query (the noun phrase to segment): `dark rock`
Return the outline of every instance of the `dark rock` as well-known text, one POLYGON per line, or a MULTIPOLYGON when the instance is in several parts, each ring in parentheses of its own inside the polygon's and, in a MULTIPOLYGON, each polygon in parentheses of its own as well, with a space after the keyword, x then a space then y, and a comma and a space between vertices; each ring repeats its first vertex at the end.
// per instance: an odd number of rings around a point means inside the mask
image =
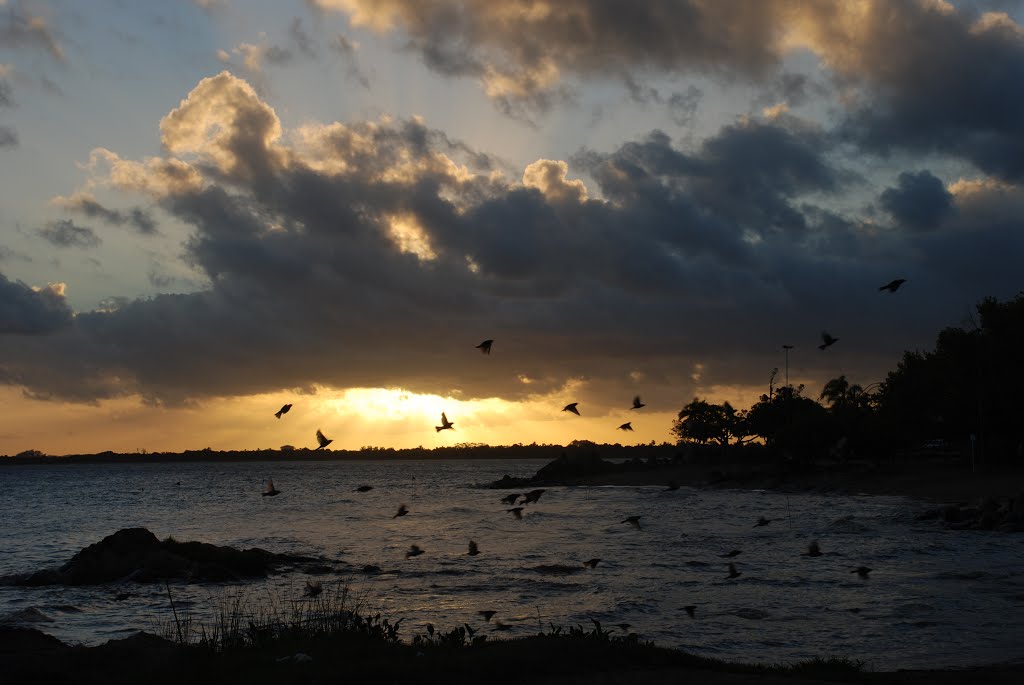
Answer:
POLYGON ((171 579, 214 582, 265 576, 289 564, 316 563, 320 560, 300 556, 277 554, 256 548, 242 550, 198 542, 178 542, 171 539, 161 542, 145 527, 121 530, 82 550, 58 569, 40 571, 24 576, 1 578, 0 583, 31 586, 48 585, 89 585, 126 580, 140 583, 157 582, 171 579))

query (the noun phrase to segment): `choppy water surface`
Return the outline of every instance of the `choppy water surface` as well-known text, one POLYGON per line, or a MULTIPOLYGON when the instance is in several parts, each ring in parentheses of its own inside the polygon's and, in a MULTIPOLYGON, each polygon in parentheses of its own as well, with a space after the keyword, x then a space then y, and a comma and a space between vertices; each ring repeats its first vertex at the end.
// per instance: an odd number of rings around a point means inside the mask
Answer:
MULTIPOLYGON (((952 531, 913 518, 923 505, 902 498, 789 495, 768 492, 665 490, 659 487, 552 487, 516 521, 498 500, 507 493, 479 487, 506 474, 531 475, 542 461, 485 461, 265 463, 22 466, 0 469, 5 494, 0 509, 0 575, 58 566, 80 549, 124 527, 147 526, 156 536, 325 557, 340 573, 318 577, 328 586, 347 583, 366 611, 403 619, 402 632, 407 638, 429 621, 444 629, 465 623, 490 630, 477 611, 491 608, 509 629, 499 635, 526 635, 554 625, 629 623, 644 640, 726 659, 771 662, 837 654, 863 660, 873 669, 955 666, 1021 660, 1024 629, 1024 538, 1010 534, 952 531), (537 570, 546 565, 576 566, 593 557, 603 559, 596 569, 563 574, 537 570), (724 553, 735 549, 739 579, 727 580, 724 553), (261 497, 264 478, 271 476, 283 494, 273 498, 261 497), (823 557, 800 557, 811 539, 819 539, 823 557), (619 522, 630 515, 643 515, 641 531, 619 522), (850 572, 861 564, 875 569, 867 581, 850 572), (367 563, 386 571, 373 577, 357 572, 367 563), (426 552, 407 561, 403 554, 414 543, 426 552), (391 518, 400 502, 409 505, 409 516, 391 518), (469 539, 479 542, 480 555, 465 555, 469 539), (774 519, 769 526, 753 528, 759 515, 774 519), (696 619, 689 619, 682 606, 696 605, 696 619), (364 483, 375 487, 366 494, 352 491, 364 483)), ((113 585, 88 587, 0 588, 0 616, 33 607, 51 620, 33 624, 66 641, 94 644, 139 629, 154 631, 169 622, 172 612, 162 585, 113 585), (135 595, 115 602, 119 591, 135 595)), ((307 575, 291 574, 244 584, 171 585, 175 603, 201 622, 239 593, 254 607, 300 599, 307 575)))

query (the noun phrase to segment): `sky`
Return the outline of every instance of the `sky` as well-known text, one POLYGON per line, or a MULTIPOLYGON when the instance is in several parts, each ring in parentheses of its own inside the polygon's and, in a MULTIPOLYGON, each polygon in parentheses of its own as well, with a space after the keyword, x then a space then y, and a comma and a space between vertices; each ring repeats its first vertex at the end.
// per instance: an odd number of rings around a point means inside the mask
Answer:
POLYGON ((0 454, 162 451, 315 447, 319 428, 340 448, 536 443, 671 441, 672 419, 694 397, 748 408, 774 382, 801 384, 812 398, 838 374, 864 386, 881 381, 907 350, 929 350, 942 327, 971 325, 975 304, 985 297, 1010 298, 1020 292, 1024 234, 1024 3, 1000 1, 576 0, 150 0, 0 0, 0 454), (896 277, 907 281, 895 294, 877 290, 896 277), (840 341, 821 352, 822 330, 840 341), (436 432, 444 410, 455 430, 436 432), (484 339, 495 340, 490 356, 475 348, 484 339), (577 401, 581 417, 560 410, 577 401))

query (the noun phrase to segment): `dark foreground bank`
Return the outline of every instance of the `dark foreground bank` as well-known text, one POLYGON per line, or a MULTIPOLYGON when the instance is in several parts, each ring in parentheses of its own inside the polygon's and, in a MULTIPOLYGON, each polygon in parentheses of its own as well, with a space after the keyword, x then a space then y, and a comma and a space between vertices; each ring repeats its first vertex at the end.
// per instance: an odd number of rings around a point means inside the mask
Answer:
POLYGON ((122 683, 310 683, 477 683, 588 684, 639 682, 654 685, 685 682, 717 684, 858 682, 887 684, 1024 683, 1024 667, 1000 666, 960 670, 869 673, 845 659, 822 659, 790 665, 758 666, 720 662, 640 642, 634 637, 611 637, 599 628, 516 639, 474 641, 457 631, 418 638, 410 644, 373 633, 291 637, 285 634, 263 644, 216 650, 199 645, 182 646, 168 640, 144 633, 91 648, 70 646, 32 629, 0 627, 0 671, 6 684, 57 682, 114 685, 122 683))

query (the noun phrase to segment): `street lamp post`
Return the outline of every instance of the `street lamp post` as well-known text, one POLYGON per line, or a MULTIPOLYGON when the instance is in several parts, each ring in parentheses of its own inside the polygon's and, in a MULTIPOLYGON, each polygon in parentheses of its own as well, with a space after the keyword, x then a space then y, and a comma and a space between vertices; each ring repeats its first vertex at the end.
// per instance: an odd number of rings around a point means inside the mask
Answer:
POLYGON ((785 351, 785 374, 786 386, 789 387, 788 363, 789 351, 791 349, 793 349, 794 345, 783 344, 782 346, 785 351))

